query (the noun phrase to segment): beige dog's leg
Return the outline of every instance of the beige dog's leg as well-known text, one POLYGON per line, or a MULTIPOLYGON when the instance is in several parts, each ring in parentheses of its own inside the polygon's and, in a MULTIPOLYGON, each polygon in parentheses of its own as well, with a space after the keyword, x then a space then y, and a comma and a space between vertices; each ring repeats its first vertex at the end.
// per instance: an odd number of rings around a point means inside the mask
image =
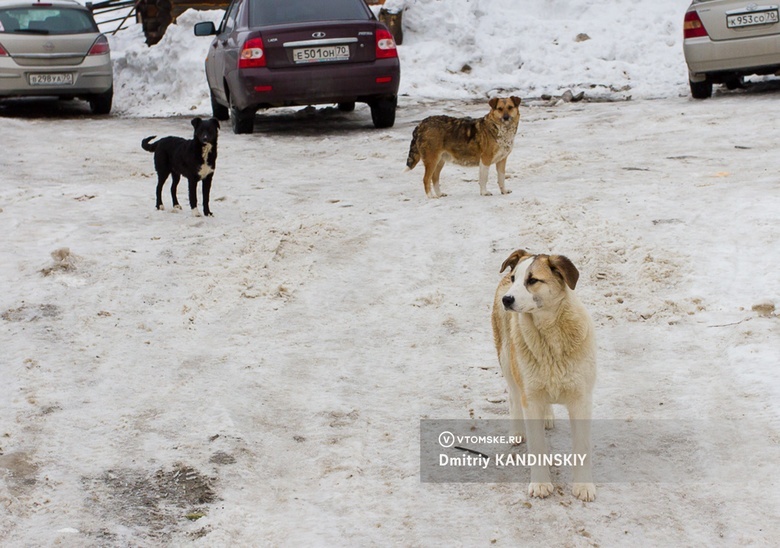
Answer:
POLYGON ((491 196, 493 193, 488 192, 486 187, 488 178, 489 169, 489 165, 484 163, 480 159, 479 170, 479 176, 480 194, 483 196, 491 196))
MULTIPOLYGON (((529 402, 524 410, 525 415, 527 442, 527 454, 536 456, 540 461, 547 453, 547 446, 545 437, 544 422, 546 405, 541 402, 529 402)), ((532 497, 544 498, 552 494, 554 489, 551 480, 549 467, 542 465, 531 466, 531 481, 528 488, 528 494, 532 497)))
POLYGON ((545 420, 544 424, 546 430, 550 430, 554 428, 554 414, 552 406, 548 404, 545 409, 545 420))
POLYGON ((593 501, 596 497, 596 489, 592 479, 591 462, 591 400, 589 394, 569 404, 568 409, 571 425, 573 451, 575 462, 572 493, 577 498, 583 501, 593 501))
POLYGON ((505 171, 506 163, 507 159, 505 158, 496 164, 496 167, 498 184, 501 194, 508 194, 513 191, 505 189, 505 171))

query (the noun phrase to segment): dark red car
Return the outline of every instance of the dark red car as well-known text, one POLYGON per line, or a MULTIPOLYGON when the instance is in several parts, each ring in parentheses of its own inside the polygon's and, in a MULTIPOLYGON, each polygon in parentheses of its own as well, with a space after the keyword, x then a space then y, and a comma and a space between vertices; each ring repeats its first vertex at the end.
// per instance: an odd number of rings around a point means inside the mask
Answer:
POLYGON ((249 133, 253 131, 255 113, 259 109, 272 107, 336 103, 342 111, 351 111, 357 101, 369 104, 375 128, 391 127, 394 123, 400 77, 400 66, 394 39, 386 26, 378 22, 363 0, 234 0, 228 8, 218 30, 212 22, 197 23, 194 30, 197 36, 217 35, 211 45, 205 64, 214 116, 221 120, 230 118, 235 133, 249 133))

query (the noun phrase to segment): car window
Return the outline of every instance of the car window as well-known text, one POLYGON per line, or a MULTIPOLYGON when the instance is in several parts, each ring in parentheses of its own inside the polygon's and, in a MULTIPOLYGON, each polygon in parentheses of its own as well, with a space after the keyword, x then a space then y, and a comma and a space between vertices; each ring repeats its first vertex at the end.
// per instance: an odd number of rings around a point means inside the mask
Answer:
POLYGON ((225 14, 224 18, 220 26, 220 33, 228 33, 232 32, 236 25, 236 21, 238 14, 239 8, 241 4, 241 0, 234 0, 230 5, 228 9, 225 14))
POLYGON ((343 20, 366 20, 371 18, 370 13, 363 0, 330 0, 326 2, 322 1, 302 0, 256 0, 251 2, 250 25, 255 26, 275 25, 301 22, 343 20))
POLYGON ((18 8, 0 9, 0 33, 58 34, 77 34, 98 32, 97 26, 89 13, 81 9, 58 8, 18 8))

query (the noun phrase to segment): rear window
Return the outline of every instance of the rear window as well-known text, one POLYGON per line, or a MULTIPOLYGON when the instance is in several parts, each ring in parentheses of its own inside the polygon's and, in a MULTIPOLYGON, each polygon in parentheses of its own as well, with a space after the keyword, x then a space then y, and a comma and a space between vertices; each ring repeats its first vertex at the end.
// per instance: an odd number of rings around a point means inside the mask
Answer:
POLYGON ((255 0, 250 2, 251 7, 250 18, 250 26, 257 26, 278 25, 319 21, 356 20, 367 20, 371 18, 371 13, 366 6, 364 0, 255 0))
POLYGON ((80 9, 60 8, 20 8, 0 9, 0 33, 53 34, 77 34, 98 32, 96 25, 89 12, 80 9))

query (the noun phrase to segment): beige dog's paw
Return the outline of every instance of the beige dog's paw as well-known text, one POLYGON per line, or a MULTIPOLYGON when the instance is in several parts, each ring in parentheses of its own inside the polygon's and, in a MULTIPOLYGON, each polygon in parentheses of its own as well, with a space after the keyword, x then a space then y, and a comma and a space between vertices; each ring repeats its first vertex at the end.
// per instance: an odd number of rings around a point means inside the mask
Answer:
POLYGON ((492 196, 492 193, 488 191, 485 192, 480 194, 483 196, 492 196))
POLYGON ((503 191, 502 190, 502 194, 506 195, 507 194, 511 194, 513 190, 507 189, 503 191))
POLYGON ((572 494, 580 500, 587 502, 591 502, 595 500, 596 496, 596 489, 594 483, 573 483, 572 494))
POLYGON ((190 211, 192 211, 192 216, 195 217, 201 217, 201 215, 198 209, 194 208, 190 211))
POLYGON ((552 483, 530 483, 528 489, 528 493, 530 497, 545 498, 554 492, 554 488, 552 483))

